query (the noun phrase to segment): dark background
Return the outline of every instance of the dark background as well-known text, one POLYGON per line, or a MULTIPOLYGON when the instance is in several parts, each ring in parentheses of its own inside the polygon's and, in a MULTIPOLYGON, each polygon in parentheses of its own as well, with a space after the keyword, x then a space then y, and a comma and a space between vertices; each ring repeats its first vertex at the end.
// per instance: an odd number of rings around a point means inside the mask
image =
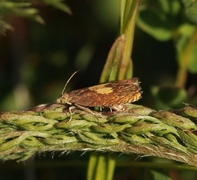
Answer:
MULTIPOLYGON (((79 0, 71 1, 67 1, 74 14, 70 16, 49 6, 38 6, 41 15, 45 21, 45 26, 32 21, 17 17, 10 16, 5 19, 16 29, 12 31, 7 32, 5 36, 0 36, 0 96, 1 100, 0 107, 1 110, 22 109, 28 108, 36 105, 42 103, 52 102, 60 95, 65 83, 74 71, 80 70, 72 79, 69 85, 68 91, 74 89, 98 84, 101 72, 107 57, 109 50, 119 33, 119 4, 117 0, 112 3, 96 0, 89 2, 79 0)), ((150 88, 152 85, 173 84, 177 69, 176 64, 174 47, 172 41, 164 42, 159 42, 154 39, 136 27, 135 37, 132 57, 134 66, 134 76, 139 77, 141 81, 141 85, 143 89, 143 98, 140 102, 153 108, 150 96, 150 88)))

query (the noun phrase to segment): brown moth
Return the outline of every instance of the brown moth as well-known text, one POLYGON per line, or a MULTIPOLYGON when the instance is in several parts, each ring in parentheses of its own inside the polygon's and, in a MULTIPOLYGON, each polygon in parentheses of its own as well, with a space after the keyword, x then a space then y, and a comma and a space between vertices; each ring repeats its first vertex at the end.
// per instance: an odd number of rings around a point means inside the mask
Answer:
MULTIPOLYGON (((130 103, 139 100, 141 97, 141 88, 139 84, 138 78, 130 78, 132 79, 128 79, 110 82, 93 86, 75 90, 72 91, 67 93, 62 93, 61 97, 59 97, 56 101, 56 103, 61 104, 66 104, 79 106, 84 107, 93 107, 97 106, 102 107, 107 107, 114 110, 119 111, 123 110, 124 103, 125 104, 130 103)), ((69 78, 65 86, 65 88, 69 81, 76 72, 69 78)))

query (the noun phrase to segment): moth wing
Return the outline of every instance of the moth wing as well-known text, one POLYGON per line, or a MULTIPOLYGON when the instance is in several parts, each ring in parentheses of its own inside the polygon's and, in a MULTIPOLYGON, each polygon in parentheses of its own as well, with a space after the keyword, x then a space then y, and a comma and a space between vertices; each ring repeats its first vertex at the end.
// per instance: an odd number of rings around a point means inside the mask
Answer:
POLYGON ((95 91, 94 91, 87 89, 78 89, 80 90, 75 90, 70 92, 69 95, 69 101, 70 103, 77 104, 83 106, 89 107, 98 106, 102 106, 103 102, 102 98, 100 98, 100 94, 99 94, 95 91))
POLYGON ((89 107, 98 106, 107 106, 109 107, 115 105, 128 103, 136 101, 141 98, 141 91, 140 93, 141 88, 139 85, 138 79, 136 78, 132 78, 134 79, 128 79, 120 81, 115 82, 111 82, 94 86, 77 90, 71 91, 69 94, 69 102, 72 103, 80 105, 89 107))

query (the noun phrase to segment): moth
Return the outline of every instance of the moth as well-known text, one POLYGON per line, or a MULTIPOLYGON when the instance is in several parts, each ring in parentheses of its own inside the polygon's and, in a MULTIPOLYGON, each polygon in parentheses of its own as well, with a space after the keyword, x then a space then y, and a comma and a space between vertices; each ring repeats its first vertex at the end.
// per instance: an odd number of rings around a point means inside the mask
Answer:
MULTIPOLYGON (((84 107, 107 107, 114 110, 118 111, 122 111, 124 109, 124 105, 128 103, 134 102, 138 100, 142 97, 141 94, 142 94, 140 84, 138 78, 130 78, 132 79, 128 79, 110 82, 106 83, 75 90, 68 92, 69 93, 64 92, 64 87, 61 97, 59 97, 56 101, 56 103, 61 104, 65 104, 84 107)), ((69 78, 65 86, 65 88, 68 83, 68 82, 72 77, 75 73, 69 78)))

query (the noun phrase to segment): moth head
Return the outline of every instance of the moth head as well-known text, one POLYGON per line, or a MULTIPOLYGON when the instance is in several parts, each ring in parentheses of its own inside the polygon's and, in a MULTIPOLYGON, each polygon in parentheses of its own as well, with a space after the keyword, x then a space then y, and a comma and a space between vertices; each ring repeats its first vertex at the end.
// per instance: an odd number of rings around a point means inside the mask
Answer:
POLYGON ((72 104, 70 103, 69 102, 69 96, 66 92, 65 94, 65 90, 68 84, 71 79, 78 71, 75 71, 70 77, 67 81, 62 91, 62 93, 61 97, 59 97, 56 101, 56 103, 61 104, 72 104))
POLYGON ((56 103, 61 104, 70 104, 68 99, 69 97, 70 96, 66 93, 65 93, 60 96, 62 97, 59 97, 56 101, 56 103))

